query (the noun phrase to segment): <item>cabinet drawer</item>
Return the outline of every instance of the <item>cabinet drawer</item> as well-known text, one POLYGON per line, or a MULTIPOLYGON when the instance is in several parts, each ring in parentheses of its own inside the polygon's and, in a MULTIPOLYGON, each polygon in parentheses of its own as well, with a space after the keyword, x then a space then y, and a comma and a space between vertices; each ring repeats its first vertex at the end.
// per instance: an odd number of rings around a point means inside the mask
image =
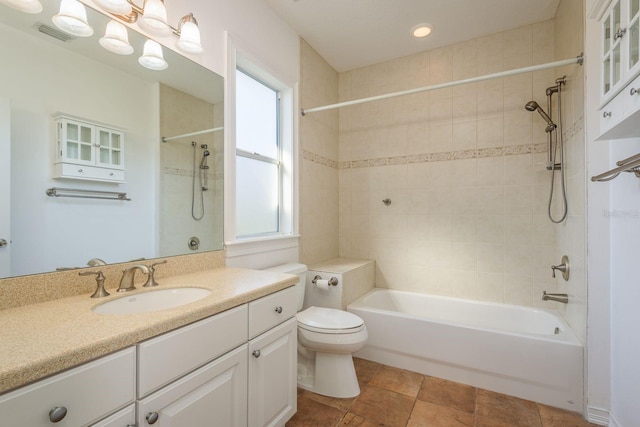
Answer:
POLYGON ((28 427, 51 426, 49 413, 54 408, 66 408, 66 416, 54 425, 62 427, 72 427, 85 426, 134 401, 135 397, 135 350, 133 347, 110 355, 25 387, 0 397, 0 418, 2 425, 17 427, 28 427))
POLYGON ((624 97, 623 108, 625 116, 629 116, 635 112, 636 110, 640 109, 640 76, 627 85, 627 86, 623 91, 624 97))
POLYGON ((622 96, 619 94, 600 110, 600 133, 604 133, 610 129, 622 120, 624 115, 623 110, 623 101, 622 96))
POLYGON ((125 177, 125 171, 121 170, 91 166, 71 164, 69 163, 57 163, 55 166, 55 178, 63 178, 89 180, 115 182, 124 183, 125 177))
POLYGON ((247 304, 235 308, 139 344, 138 349, 139 368, 138 375, 138 397, 146 396, 151 392, 234 348, 247 341, 247 304))
POLYGON ((249 339, 251 339, 296 315, 297 308, 297 289, 293 286, 276 293, 269 295, 249 303, 249 339))

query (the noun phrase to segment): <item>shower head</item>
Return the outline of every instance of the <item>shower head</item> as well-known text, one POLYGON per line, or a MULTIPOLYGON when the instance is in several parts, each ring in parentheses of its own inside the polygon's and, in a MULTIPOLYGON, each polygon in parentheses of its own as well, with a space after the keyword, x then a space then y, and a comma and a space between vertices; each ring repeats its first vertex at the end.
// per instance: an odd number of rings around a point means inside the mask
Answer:
POLYGON ((556 126, 546 112, 540 107, 536 101, 530 101, 525 105, 525 109, 532 112, 536 110, 547 123, 546 132, 552 132, 556 127, 556 126))

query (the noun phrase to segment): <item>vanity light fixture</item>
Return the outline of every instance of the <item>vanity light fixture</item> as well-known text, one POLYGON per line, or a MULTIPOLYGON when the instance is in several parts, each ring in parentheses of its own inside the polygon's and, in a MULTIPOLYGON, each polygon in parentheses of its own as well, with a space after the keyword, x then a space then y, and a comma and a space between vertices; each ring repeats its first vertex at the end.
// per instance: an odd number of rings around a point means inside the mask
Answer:
POLYGON ((40 13, 43 9, 43 7, 39 0, 0 0, 0 3, 4 4, 7 6, 22 12, 35 14, 40 13))
POLYGON ((94 33, 93 28, 88 24, 86 10, 83 4, 76 0, 61 0, 59 13, 53 16, 52 19, 53 23, 60 29, 72 35, 80 37, 89 37, 94 33))
POLYGON ((143 54, 138 60, 138 61, 142 66, 151 70, 163 70, 168 67, 168 63, 164 60, 162 48, 160 44, 153 40, 147 40, 144 45, 143 54))
POLYGON ((141 29, 153 36, 162 37, 167 37, 173 34, 179 37, 177 44, 178 49, 186 53, 190 53, 195 54, 203 52, 198 24, 192 13, 186 15, 181 18, 176 29, 168 24, 167 15, 167 11, 163 0, 144 0, 142 7, 138 6, 131 0, 94 0, 96 4, 121 21, 130 24, 137 23, 141 29))
POLYGON ((182 18, 178 24, 178 28, 180 35, 177 45, 181 50, 188 53, 199 54, 203 52, 203 47, 202 47, 200 34, 197 22, 192 13, 190 13, 182 18))
POLYGON ((423 38, 427 36, 432 32, 433 28, 433 26, 429 24, 424 23, 416 25, 412 28, 411 32, 414 38, 423 38))
POLYGON ((114 53, 122 55, 130 55, 134 51, 133 47, 129 44, 127 29, 123 24, 112 19, 107 25, 104 37, 100 38, 99 42, 102 47, 114 53))

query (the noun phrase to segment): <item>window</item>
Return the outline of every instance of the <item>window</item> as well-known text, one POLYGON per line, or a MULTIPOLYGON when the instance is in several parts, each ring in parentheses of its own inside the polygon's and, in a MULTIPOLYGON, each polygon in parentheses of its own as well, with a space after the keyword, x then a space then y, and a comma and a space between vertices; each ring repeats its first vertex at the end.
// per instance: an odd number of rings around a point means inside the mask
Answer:
POLYGON ((240 68, 236 68, 236 228, 236 237, 241 238, 278 234, 282 232, 281 211, 283 192, 283 182, 282 141, 280 129, 280 91, 259 80, 240 68))

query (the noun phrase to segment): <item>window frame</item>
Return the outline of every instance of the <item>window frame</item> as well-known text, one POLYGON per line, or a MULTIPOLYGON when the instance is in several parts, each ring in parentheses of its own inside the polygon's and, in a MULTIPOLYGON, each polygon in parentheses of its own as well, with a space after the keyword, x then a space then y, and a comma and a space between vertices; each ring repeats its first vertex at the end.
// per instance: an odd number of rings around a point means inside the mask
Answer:
POLYGON ((225 144, 224 217, 225 229, 224 233, 227 265, 252 268, 262 268, 266 263, 273 264, 274 260, 283 260, 298 259, 299 233, 299 200, 298 196, 299 180, 299 156, 297 130, 299 123, 298 110, 298 74, 289 74, 275 71, 234 38, 226 32, 227 55, 225 87, 225 144), (281 156, 282 165, 281 169, 282 185, 279 218, 280 229, 278 233, 260 236, 241 238, 236 237, 236 191, 235 102, 236 66, 265 82, 271 87, 276 87, 280 93, 280 114, 281 156))

